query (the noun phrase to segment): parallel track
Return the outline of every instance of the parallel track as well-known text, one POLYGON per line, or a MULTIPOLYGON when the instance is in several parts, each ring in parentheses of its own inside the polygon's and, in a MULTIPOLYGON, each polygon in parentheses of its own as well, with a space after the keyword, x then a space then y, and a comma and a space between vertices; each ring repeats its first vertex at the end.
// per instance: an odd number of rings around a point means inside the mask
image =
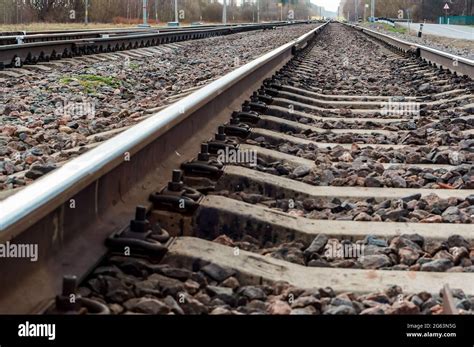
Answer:
POLYGON ((255 30, 270 29, 275 27, 299 24, 304 22, 287 23, 283 22, 219 26, 209 26, 158 30, 148 29, 127 30, 114 32, 109 31, 61 33, 31 35, 27 35, 22 38, 23 44, 16 43, 16 37, 0 37, 0 69, 7 67, 20 67, 25 64, 34 64, 47 61, 85 55, 120 51, 139 48, 156 46, 162 44, 205 38, 255 30))
MULTIPOLYGON (((30 43, 52 41, 74 39, 89 39, 98 38, 106 36, 115 36, 136 34, 145 33, 157 33, 162 32, 164 33, 217 28, 245 26, 252 26, 252 23, 239 23, 241 24, 215 25, 199 25, 183 27, 138 27, 102 29, 60 30, 37 31, 23 32, 0 32, 0 45, 7 45, 23 43, 30 43)), ((285 22, 272 22, 272 24, 277 25, 283 24, 285 22)))
MULTIPOLYGON (((60 275, 86 273, 106 251, 103 245, 104 237, 112 233, 141 238, 140 230, 154 230, 155 241, 145 243, 113 238, 108 241, 113 253, 86 282, 93 291, 84 295, 118 303, 92 285, 124 272, 141 280, 152 272, 180 280, 208 277, 208 293, 226 301, 228 289, 214 289, 231 276, 235 276, 241 285, 273 285, 281 280, 302 289, 320 288, 317 295, 321 300, 313 313, 325 311, 325 305, 337 313, 334 295, 351 292, 351 297, 380 292, 393 285, 389 313, 415 313, 416 307, 406 301, 421 292, 434 297, 443 287, 444 313, 456 313, 448 287, 462 289, 466 295, 474 296, 473 275, 466 270, 472 260, 473 216, 468 213, 460 223, 433 224, 415 223, 407 213, 438 197, 446 204, 473 212, 472 177, 472 81, 465 77, 457 77, 448 71, 440 72, 414 56, 391 52, 357 33, 354 39, 383 53, 388 69, 401 74, 420 74, 412 80, 415 86, 428 82, 441 87, 442 92, 416 96, 366 95, 340 90, 328 95, 319 84, 325 75, 318 43, 339 30, 354 35, 338 24, 328 24, 270 53, 214 82, 69 163, 6 200, 2 208, 2 240, 38 242, 45 258, 41 266, 25 263, 2 267, 2 278, 8 278, 13 290, 5 290, 0 305, 5 312, 30 311, 60 286, 60 275), (429 188, 397 187, 383 181, 374 186, 341 186, 319 183, 320 167, 343 166, 360 159, 368 172, 392 172, 429 172, 437 175, 429 188), (377 252, 359 260, 366 268, 351 268, 356 264, 324 267, 323 250, 336 242, 369 247, 372 242, 391 242, 384 264, 374 263, 377 252), (425 264, 432 260, 426 246, 438 242, 446 242, 448 249, 466 247, 472 253, 453 260, 459 269, 449 272, 432 272, 425 264), (448 153, 450 161, 441 163, 420 158, 407 164, 406 159, 392 158, 394 151, 414 150, 426 154, 439 134, 443 139, 436 150, 448 153), (405 142, 429 121, 436 123, 459 124, 463 127, 447 134, 432 132, 421 136, 423 144, 405 142), (421 115, 384 114, 383 109, 394 97, 421 106, 421 115), (257 166, 227 162, 222 166, 215 160, 225 149, 239 153, 257 153, 257 166), (456 184, 447 173, 458 170, 461 164, 468 167, 463 189, 442 189, 456 184), (400 249, 411 245, 424 254, 425 261, 407 258, 399 265, 400 249), (359 206, 367 216, 333 219, 317 211, 344 217, 344 206, 359 206), (372 148, 386 149, 387 160, 376 164, 364 158, 372 148), (388 213, 377 220, 366 204, 385 206, 388 213), (298 240, 305 259, 302 265, 288 245, 298 240), (32 295, 25 296, 37 282, 48 284, 32 295), (130 228, 124 226, 131 217, 130 210, 140 204, 130 228), (343 139, 347 134, 358 137, 357 144, 343 139), (132 257, 120 255, 125 247, 132 251, 132 257), (151 227, 157 223, 170 234, 169 241, 162 229, 151 227), (163 190, 172 169, 174 179, 163 190), (403 130, 409 122, 415 123, 415 129, 403 130), (137 259, 136 254, 145 254, 147 261, 137 259), (195 158, 196 148, 201 144, 201 153, 195 158), (323 129, 332 123, 337 123, 332 130, 323 129), (135 272, 140 266, 143 272, 140 276, 135 272)), ((184 313, 195 313, 190 307, 202 307, 187 293, 184 313)), ((285 311, 287 303, 271 303, 268 313, 285 311)), ((158 281, 156 295, 168 295, 170 288, 158 281)), ((344 313, 359 313, 368 307, 356 306, 344 313)), ((240 310, 238 302, 231 301, 229 310, 240 310)), ((440 213, 426 214, 421 218, 435 218, 440 213)), ((291 295, 304 292, 290 289, 291 295)))

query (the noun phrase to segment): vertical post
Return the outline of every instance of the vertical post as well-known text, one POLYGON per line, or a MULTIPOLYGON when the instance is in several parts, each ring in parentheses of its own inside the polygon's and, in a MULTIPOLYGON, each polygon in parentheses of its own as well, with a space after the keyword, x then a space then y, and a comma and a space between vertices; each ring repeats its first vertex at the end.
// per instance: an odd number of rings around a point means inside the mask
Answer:
POLYGON ((178 7, 178 0, 175 0, 174 5, 175 3, 175 22, 179 22, 178 7))
POLYGON ((143 0, 143 26, 148 26, 147 19, 147 0, 143 0))
POLYGON ((356 18, 355 22, 358 23, 359 17, 359 12, 358 14, 359 7, 358 9, 359 1, 357 0, 355 0, 355 14, 356 18))
POLYGON ((409 36, 411 32, 410 19, 410 9, 406 9, 408 10, 406 11, 408 16, 408 34, 409 36))
POLYGON ((225 26, 227 23, 227 0, 224 0, 223 3, 223 10, 222 21, 225 26))
POLYGON ((284 20, 283 19, 283 3, 280 3, 280 21, 284 20))
POLYGON ((256 0, 257 8, 257 23, 260 23, 260 11, 259 0, 256 0))
POLYGON ((155 0, 155 19, 157 25, 158 23, 158 0, 155 0))
POLYGON ((373 21, 375 17, 375 0, 371 0, 371 15, 373 21))
POLYGON ((88 25, 88 0, 85 0, 85 17, 84 21, 85 25, 88 25))

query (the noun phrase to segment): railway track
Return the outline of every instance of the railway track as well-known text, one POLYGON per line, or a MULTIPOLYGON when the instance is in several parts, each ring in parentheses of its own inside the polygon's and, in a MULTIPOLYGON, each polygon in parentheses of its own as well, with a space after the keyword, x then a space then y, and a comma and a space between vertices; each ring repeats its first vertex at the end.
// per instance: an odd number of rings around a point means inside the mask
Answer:
POLYGON ((0 272, 11 286, 3 287, 0 303, 3 312, 61 312, 88 309, 89 313, 204 314, 407 314, 473 313, 474 305, 474 242, 473 154, 472 79, 430 66, 410 50, 402 53, 386 42, 337 23, 328 23, 217 80, 68 163, 2 202, 2 241, 39 244, 41 263, 7 259, 0 272), (82 295, 81 305, 67 301, 71 294, 82 295), (59 290, 64 275, 64 289, 53 304, 49 299, 59 290))
MULTIPOLYGON (((0 32, 0 45, 7 45, 32 43, 63 40, 76 39, 91 39, 105 37, 127 35, 134 35, 145 33, 166 33, 217 28, 234 28, 240 26, 252 26, 252 23, 240 23, 242 24, 214 25, 192 25, 188 27, 144 27, 140 28, 134 27, 125 28, 95 29, 73 30, 59 30, 20 32, 0 32)), ((284 24, 284 22, 273 22, 273 24, 278 25, 284 24)))
POLYGON ((78 56, 114 52, 147 47, 151 47, 163 44, 232 34, 256 30, 269 29, 277 27, 306 23, 301 20, 293 23, 281 22, 258 24, 224 25, 191 27, 187 28, 152 29, 134 29, 73 32, 49 33, 41 33, 25 35, 7 36, 0 36, 0 69, 7 67, 13 67, 20 68, 24 65, 35 64, 39 62, 45 62, 78 56))

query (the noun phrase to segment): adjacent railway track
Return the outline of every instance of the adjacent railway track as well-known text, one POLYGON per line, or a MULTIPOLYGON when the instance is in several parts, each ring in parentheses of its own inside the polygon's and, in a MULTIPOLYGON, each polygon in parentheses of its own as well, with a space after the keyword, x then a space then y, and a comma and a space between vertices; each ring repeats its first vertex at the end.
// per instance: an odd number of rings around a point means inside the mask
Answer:
MULTIPOLYGON (((206 29, 215 28, 229 28, 243 26, 251 26, 256 25, 251 23, 240 23, 242 24, 212 25, 193 25, 185 27, 143 27, 115 28, 93 29, 71 30, 60 30, 11 32, 0 32, 0 45, 6 45, 30 43, 52 41, 74 39, 86 39, 125 35, 129 35, 145 33, 164 33, 206 29)), ((274 22, 266 24, 281 25, 287 23, 285 22, 274 22)))
POLYGON ((47 61, 77 56, 120 51, 139 48, 156 46, 162 44, 198 39, 249 31, 266 29, 283 26, 299 24, 303 22, 288 23, 284 22, 274 22, 276 23, 206 26, 183 28, 157 29, 137 29, 76 32, 46 33, 18 36, 6 36, 0 37, 0 69, 6 67, 20 67, 25 64, 34 64, 47 61))
MULTIPOLYGON (((39 312, 50 306, 50 298, 60 291, 62 276, 79 275, 82 304, 92 312, 112 313, 195 314, 263 313, 278 314, 409 314, 470 313, 474 307, 473 254, 474 233, 472 95, 473 83, 471 78, 435 68, 409 52, 392 51, 384 42, 337 23, 328 23, 228 74, 66 164, 0 203, 1 242, 39 244, 39 263, 16 259, 2 260, 1 275, 5 282, 0 301, 1 312, 39 312)), ((64 290, 55 303, 59 311, 78 310, 64 299, 77 290, 75 280, 66 276, 64 290)))

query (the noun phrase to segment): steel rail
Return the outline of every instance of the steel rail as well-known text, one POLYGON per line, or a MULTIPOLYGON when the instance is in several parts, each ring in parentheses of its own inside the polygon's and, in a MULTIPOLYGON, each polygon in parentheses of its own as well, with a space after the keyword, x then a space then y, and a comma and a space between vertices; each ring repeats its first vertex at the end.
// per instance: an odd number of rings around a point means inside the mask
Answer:
POLYGON ((354 25, 348 25, 370 36, 382 41, 391 46, 405 53, 412 52, 417 56, 435 66, 444 68, 457 73, 461 75, 465 75, 474 78, 474 61, 466 58, 445 52, 422 45, 413 43, 406 41, 369 29, 354 25))
POLYGON ((228 120, 230 112, 235 109, 267 78, 292 58, 293 54, 307 45, 327 23, 302 36, 256 59, 215 81, 70 162, 28 186, 0 203, 0 243, 11 242, 39 244, 42 265, 4 259, 0 268, 0 278, 8 280, 9 285, 0 286, 0 312, 29 312, 35 308, 39 300, 49 298, 61 287, 60 278, 67 273, 83 274, 106 252, 102 242, 107 235, 124 226, 131 216, 127 214, 138 203, 143 203, 150 192, 163 186, 170 179, 162 173, 193 157, 195 147, 211 136, 218 125, 228 120), (75 207, 71 208, 71 199, 75 200, 75 207), (38 288, 38 283, 44 283, 44 287, 38 288), (35 294, 30 293, 35 287, 35 294))

